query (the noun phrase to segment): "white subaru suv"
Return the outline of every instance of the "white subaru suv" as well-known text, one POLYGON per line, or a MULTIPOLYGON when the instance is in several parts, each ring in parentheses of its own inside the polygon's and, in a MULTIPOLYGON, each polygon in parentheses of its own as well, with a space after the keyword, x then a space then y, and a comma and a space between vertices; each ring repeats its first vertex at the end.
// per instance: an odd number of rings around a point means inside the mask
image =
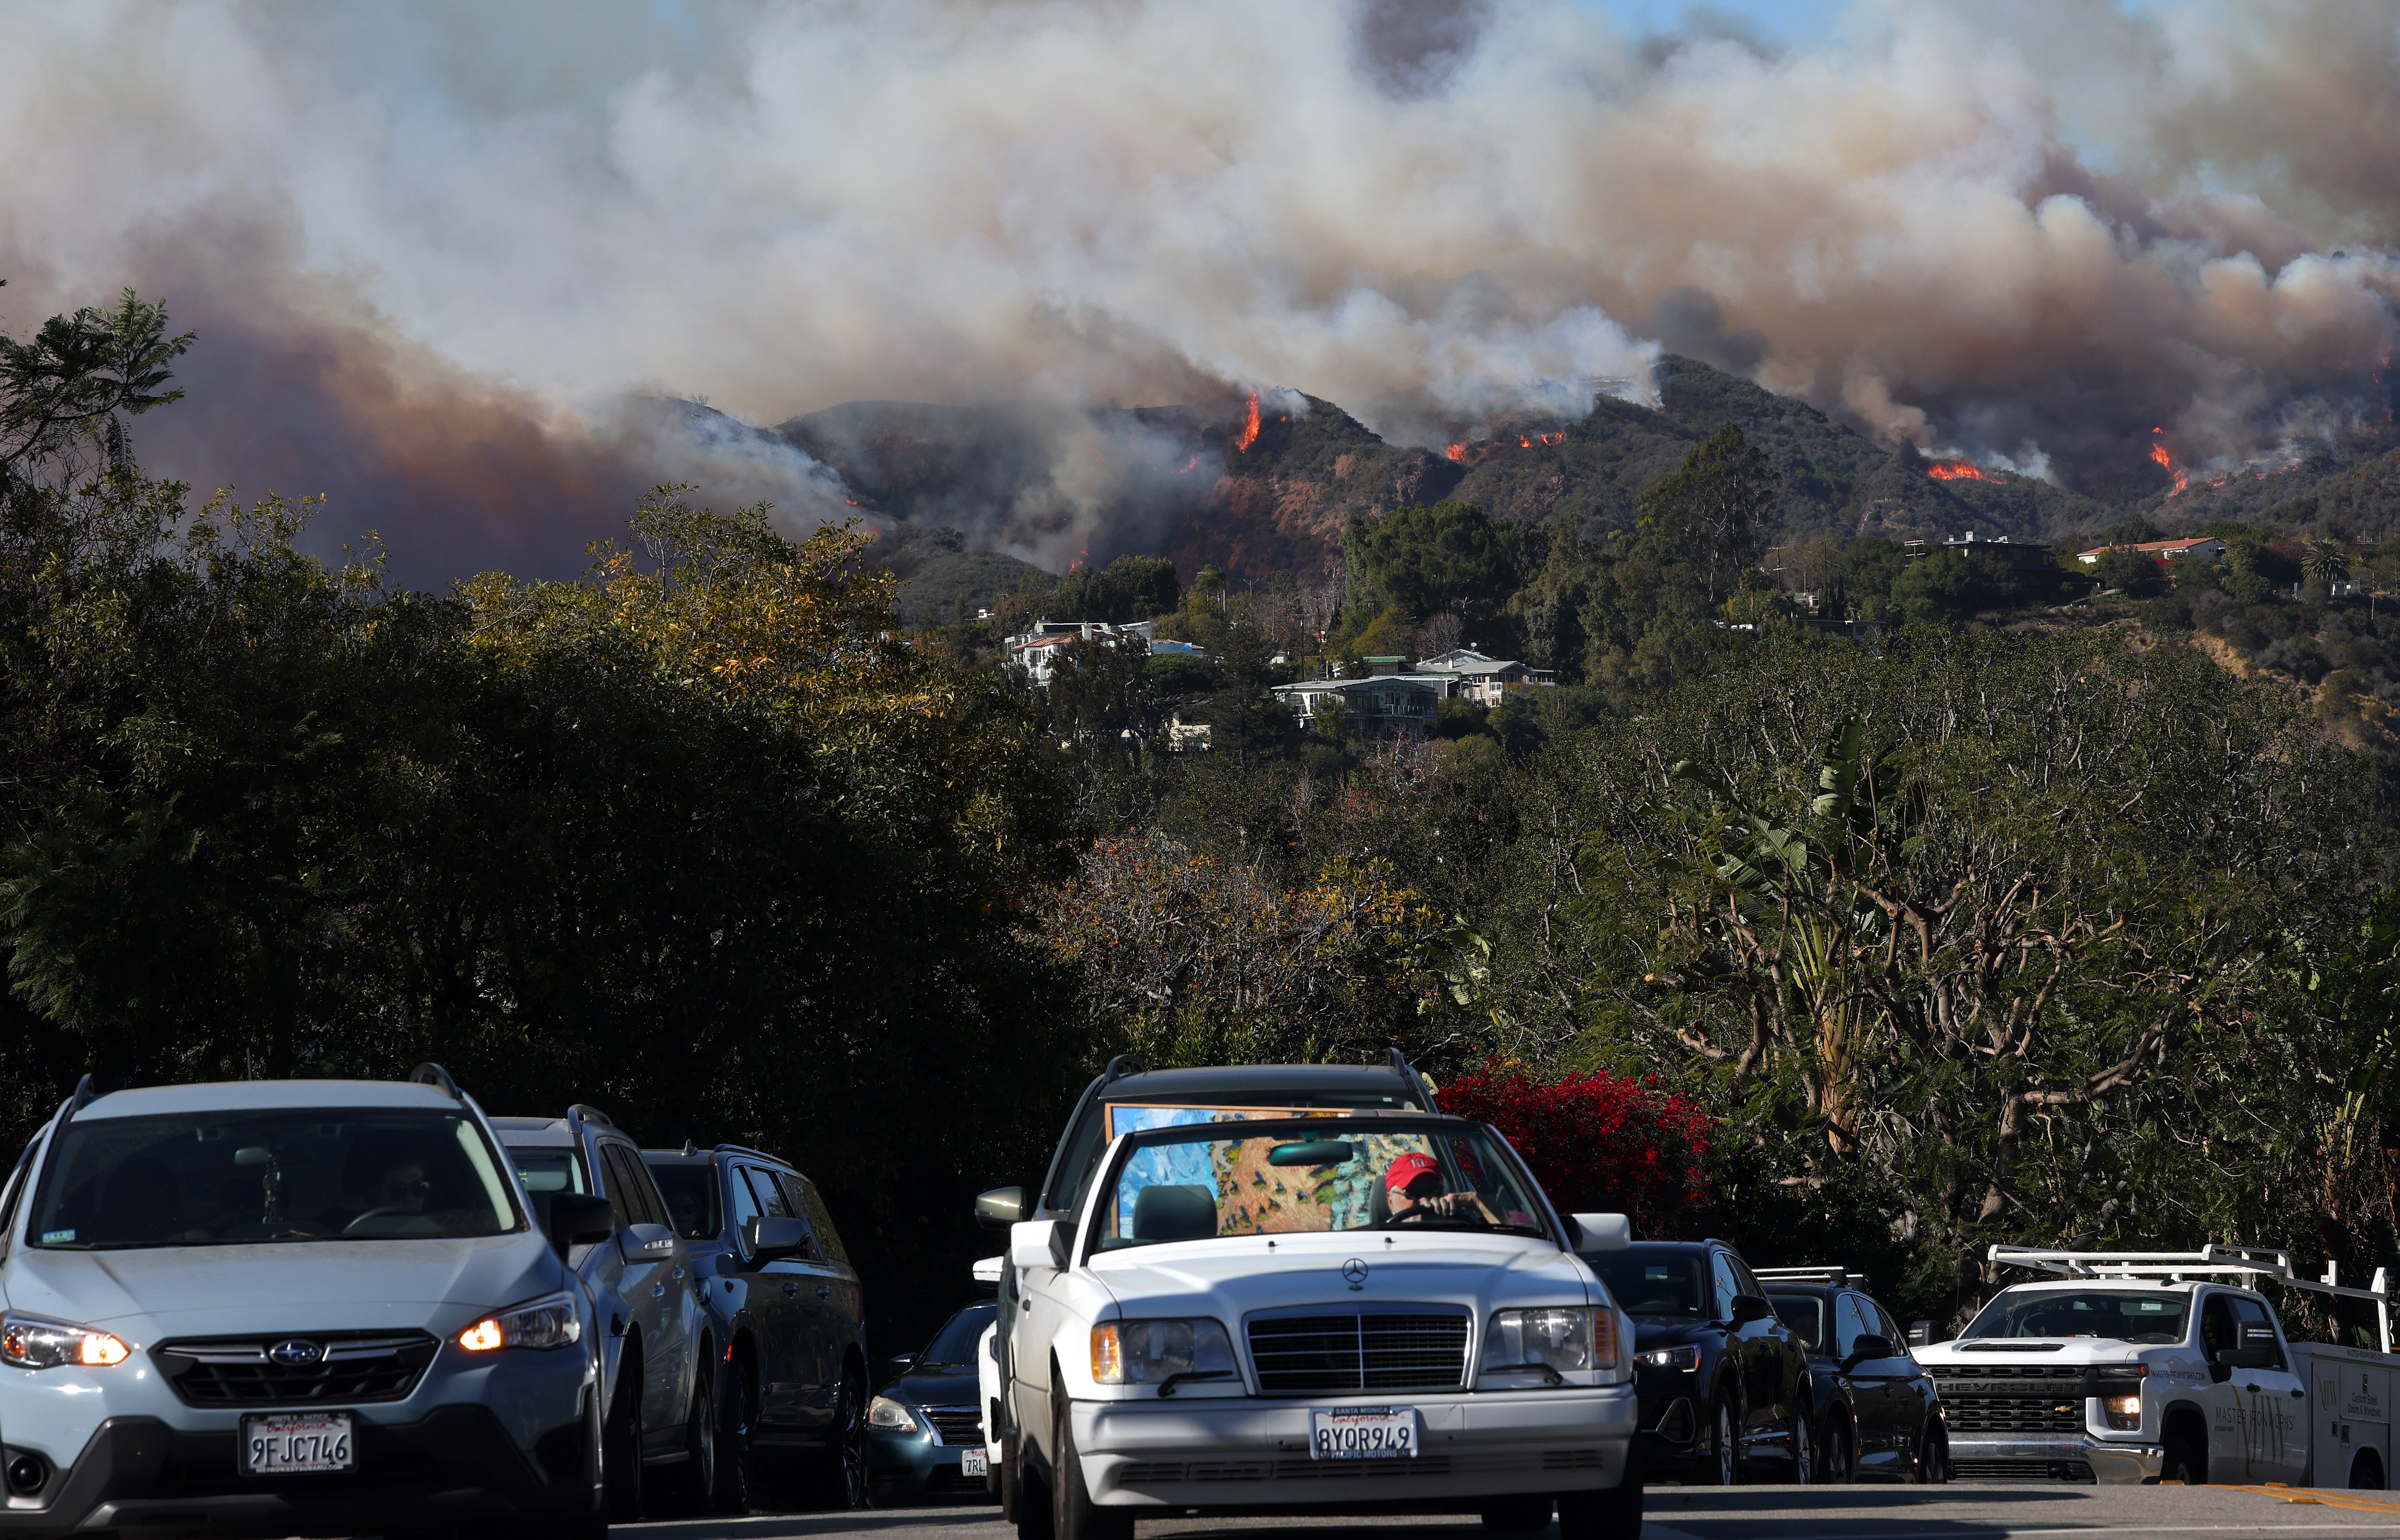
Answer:
POLYGON ((1498 1133, 1465 1119, 1413 1112, 1292 1115, 1271 1110, 1118 1107, 1103 1165, 1078 1216, 1015 1224, 1009 1254, 1019 1295, 1010 1346, 1015 1446, 1001 1451, 1004 1507, 1026 1537, 1127 1537, 1136 1514, 1387 1503, 1481 1511, 1488 1528, 1528 1533, 1548 1526, 1554 1504, 1568 1538, 1639 1534, 1643 1488, 1629 1463, 1637 1420, 1629 1323, 1577 1253, 1626 1245, 1623 1216, 1559 1216, 1498 1133))
POLYGON ((553 1208, 545 1236, 481 1111, 437 1066, 421 1066, 409 1083, 302 1081, 195 1084, 91 1094, 89 1080, 29 1144, 0 1197, 0 1534, 202 1531, 220 1535, 386 1534, 477 1524, 552 1539, 606 1533, 591 1299, 564 1263, 565 1247, 609 1233, 607 1206, 595 1198, 553 1208))

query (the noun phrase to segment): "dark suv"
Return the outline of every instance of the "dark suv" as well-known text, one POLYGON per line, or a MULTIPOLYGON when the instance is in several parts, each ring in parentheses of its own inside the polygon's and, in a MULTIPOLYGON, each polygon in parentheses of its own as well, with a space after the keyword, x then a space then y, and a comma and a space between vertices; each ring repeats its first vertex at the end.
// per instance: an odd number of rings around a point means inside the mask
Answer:
POLYGON ((776 1457, 817 1506, 848 1508, 864 1506, 866 1493, 866 1411, 870 1393, 860 1281, 815 1186, 788 1164, 766 1152, 733 1145, 699 1149, 688 1144, 680 1151, 644 1151, 643 1157, 667 1205, 675 1229, 689 1247, 716 1337, 726 1344, 727 1385, 720 1405, 720 1511, 739 1511, 749 1504, 754 1450, 776 1457))
POLYGON ((1643 1455, 1648 1479, 1729 1486, 1747 1475, 1805 1484, 1816 1477, 1811 1384, 1806 1349, 1776 1314, 1757 1279, 1729 1243, 1709 1241, 1637 1243, 1621 1251, 1585 1253, 1585 1260, 1605 1283, 1611 1296, 1633 1319, 1643 1455))
POLYGON ((1937 1484, 1947 1480, 1947 1444, 1934 1382, 1914 1359, 1889 1315, 1860 1287, 1864 1280, 1840 1267, 1764 1269, 1759 1275, 1779 1315, 1809 1352, 1820 1480, 1834 1481, 1877 1477, 1937 1484))

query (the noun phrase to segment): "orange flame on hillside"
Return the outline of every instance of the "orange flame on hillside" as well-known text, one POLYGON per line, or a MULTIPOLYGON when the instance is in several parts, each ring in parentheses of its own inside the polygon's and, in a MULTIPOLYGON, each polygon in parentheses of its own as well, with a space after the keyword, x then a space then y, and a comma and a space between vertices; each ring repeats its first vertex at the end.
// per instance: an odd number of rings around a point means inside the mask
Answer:
POLYGON ((1245 421, 1235 442, 1237 452, 1246 452, 1257 440, 1261 425, 1258 392, 1254 388, 1248 393, 1245 421))
POLYGON ((1196 467, 1197 458, 1196 454, 1189 457, 1185 466, 1173 473, 1180 476, 1189 472, 1196 467))
POLYGON ((1071 561, 1069 569, 1070 575, 1085 565, 1084 560, 1088 555, 1088 543, 1079 552, 1077 558, 1071 561))
POLYGON ((1999 484, 2005 484, 2006 477, 1987 472, 1965 460, 1934 462, 1929 467, 1928 473, 1933 479, 1943 481, 1969 479, 1999 484))
MULTIPOLYGON (((2178 468, 2161 442, 2153 442, 2148 457, 2170 474, 2173 483, 2167 496, 2171 497, 2187 491, 2188 480, 2185 471, 2178 468)), ((2153 428, 2154 435, 2162 434, 2162 428, 2153 428)))
POLYGON ((1453 461, 1465 462, 1468 446, 1463 442, 1448 445, 1445 452, 1448 458, 1453 461))

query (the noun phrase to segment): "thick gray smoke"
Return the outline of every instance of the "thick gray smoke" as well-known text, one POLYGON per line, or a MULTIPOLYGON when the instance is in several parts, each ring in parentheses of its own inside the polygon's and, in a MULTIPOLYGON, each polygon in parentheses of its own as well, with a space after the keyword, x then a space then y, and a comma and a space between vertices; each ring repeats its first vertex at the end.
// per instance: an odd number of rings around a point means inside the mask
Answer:
MULTIPOLYGON (((0 7, 0 151, 12 170, 0 221, 0 322, 12 330, 133 283, 203 330, 187 403, 143 421, 144 452, 198 483, 332 494, 335 532, 378 525, 421 580, 490 565, 560 571, 653 479, 697 478, 717 497, 771 496, 798 521, 844 511, 822 467, 739 433, 692 437, 688 415, 625 406, 627 397, 695 396, 757 425, 863 397, 1073 407, 1233 401, 1245 387, 1302 388, 1414 443, 1496 409, 1587 406, 1598 379, 1642 381, 1659 345, 1708 356, 1898 438, 2027 466, 2138 462, 2158 427, 2189 463, 2253 453, 2358 395, 2389 353, 2400 268, 2400 22, 2387 0, 2230 0, 2127 11, 2078 0, 1868 6, 1824 41, 1780 53, 1723 24, 1636 38, 1575 0, 831 4, 442 3, 374 7, 25 1, 0 7)), ((1048 509, 1036 526, 993 509, 979 538, 1062 566, 1098 513, 1048 509)))

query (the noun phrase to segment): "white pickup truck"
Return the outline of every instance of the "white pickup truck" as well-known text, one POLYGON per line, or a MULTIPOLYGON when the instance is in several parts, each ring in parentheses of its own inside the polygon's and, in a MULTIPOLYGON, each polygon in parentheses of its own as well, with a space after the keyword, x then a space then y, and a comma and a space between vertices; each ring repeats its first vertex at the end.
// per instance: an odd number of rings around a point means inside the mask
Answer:
POLYGON ((1116 1133, 1076 1218, 1019 1222, 1011 1233, 1010 1265, 1019 1295, 1007 1342, 1009 1438, 1000 1458, 1008 1507, 1022 1535, 1086 1540, 1129 1536, 1135 1514, 1387 1502, 1481 1511, 1488 1528, 1519 1533, 1547 1529, 1554 1506, 1567 1540, 1628 1540, 1641 1531, 1642 1486, 1629 1464, 1636 1423, 1630 1323, 1577 1253, 1627 1245, 1624 1216, 1558 1216, 1506 1141, 1478 1123, 1413 1111, 1295 1117, 1194 1110, 1194 1120, 1116 1133))
POLYGON ((2392 1471, 2392 1398, 2400 1355, 2392 1352, 2388 1281, 2380 1269, 2368 1289, 2339 1287, 2331 1267, 2321 1280, 2294 1275, 2288 1251, 2212 1245, 2198 1252, 2080 1252, 1993 1246, 1990 1261, 2052 1275, 2001 1290, 1954 1342, 1915 1344, 1914 1355, 1934 1378, 1945 1420, 1953 1472, 1962 1479, 2024 1478, 2110 1482, 2260 1483, 2383 1490, 2392 1471), (2374 1340, 2374 1347, 2290 1341, 2271 1302, 2252 1281, 2372 1304, 2372 1322, 2352 1329, 2374 1340))

